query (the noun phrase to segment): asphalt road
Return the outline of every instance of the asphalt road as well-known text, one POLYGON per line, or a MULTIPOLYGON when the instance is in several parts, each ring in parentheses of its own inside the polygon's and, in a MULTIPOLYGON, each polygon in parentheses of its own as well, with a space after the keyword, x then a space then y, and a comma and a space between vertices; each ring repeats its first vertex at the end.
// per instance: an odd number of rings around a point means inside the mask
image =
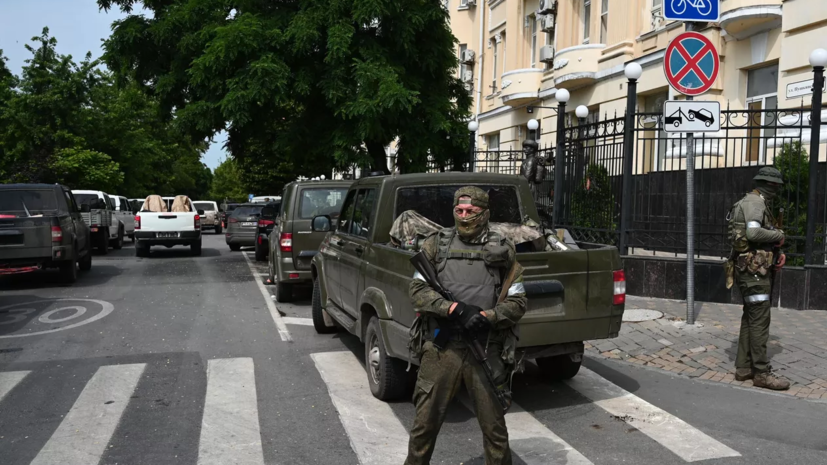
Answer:
MULTIPOLYGON (((0 278, 0 464, 261 464, 400 464, 414 412, 409 401, 388 404, 374 400, 365 386, 362 343, 347 334, 317 335, 309 323, 309 289, 299 290, 294 304, 279 304, 275 317, 258 284, 267 267, 251 263, 252 252, 230 252, 220 236, 206 235, 202 257, 190 257, 188 248, 154 249, 150 258, 137 259, 132 245, 93 259, 93 268, 70 287, 60 285, 54 273, 0 278), (289 331, 289 341, 282 340, 275 320, 289 331)), ((515 379, 515 408, 507 417, 517 464, 679 464, 697 460, 717 464, 827 464, 827 403, 786 397, 761 391, 693 380, 616 362, 588 360, 582 373, 569 383, 546 383, 533 363, 515 379)), ((452 407, 437 444, 433 464, 482 464, 482 438, 472 412, 460 399, 452 407)))

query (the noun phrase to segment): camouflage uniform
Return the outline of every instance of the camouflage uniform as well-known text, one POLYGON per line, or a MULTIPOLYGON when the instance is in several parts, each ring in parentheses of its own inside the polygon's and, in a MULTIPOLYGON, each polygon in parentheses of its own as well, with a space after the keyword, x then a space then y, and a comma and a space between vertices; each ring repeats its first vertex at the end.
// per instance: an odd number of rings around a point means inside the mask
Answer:
POLYGON ((772 167, 764 167, 754 179, 759 182, 757 189, 749 193, 740 201, 734 205, 731 214, 731 234, 736 255, 734 258, 735 278, 744 301, 736 361, 736 378, 740 380, 753 379, 756 386, 778 389, 786 389, 790 383, 770 373, 767 351, 771 313, 772 268, 774 261, 773 245, 784 240, 784 232, 773 228, 774 220, 765 202, 778 192, 768 183, 782 184, 781 174, 772 167))
MULTIPOLYGON (((453 302, 446 300, 421 279, 413 279, 408 292, 414 306, 431 324, 425 324, 426 339, 420 359, 420 367, 413 399, 416 409, 416 415, 412 429, 406 465, 428 464, 449 404, 464 381, 474 406, 483 433, 486 465, 511 464, 512 460, 503 409, 499 404, 480 364, 476 362, 466 344, 458 337, 452 337, 442 350, 433 345, 434 323, 441 328, 450 327, 449 312, 453 302)), ((527 300, 523 286, 522 269, 516 262, 516 252, 513 242, 502 238, 504 246, 500 271, 503 277, 513 265, 517 266, 513 283, 507 291, 508 296, 499 304, 493 299, 485 309, 485 316, 490 324, 487 351, 497 386, 508 386, 515 365, 514 352, 516 345, 515 326, 525 312, 527 300)), ((455 197, 455 206, 461 194, 470 196, 474 204, 486 210, 473 226, 483 226, 476 231, 456 219, 457 227, 430 236, 423 244, 422 251, 438 271, 440 267, 440 239, 450 232, 452 236, 458 234, 466 248, 479 247, 497 236, 488 230, 488 196, 478 188, 461 188, 455 197)), ((443 285, 456 294, 451 283, 440 273, 443 285)), ((480 260, 468 260, 468 266, 489 266, 480 260)))

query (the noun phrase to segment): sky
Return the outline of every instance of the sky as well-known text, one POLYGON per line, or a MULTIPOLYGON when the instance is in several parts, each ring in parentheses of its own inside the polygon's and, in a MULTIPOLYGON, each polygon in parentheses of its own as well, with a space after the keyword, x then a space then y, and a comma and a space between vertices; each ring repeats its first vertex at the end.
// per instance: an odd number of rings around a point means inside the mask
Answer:
MULTIPOLYGON (((40 35, 44 26, 50 27, 50 35, 58 40, 57 51, 62 54, 71 55, 77 61, 81 61, 87 52, 91 52, 93 59, 100 57, 103 52, 101 40, 109 36, 112 22, 125 16, 119 10, 99 11, 95 0, 0 0, 0 48, 8 59, 7 65, 12 72, 18 75, 30 55, 24 46, 32 37, 40 35)), ((202 160, 210 169, 215 169, 227 156, 223 146, 226 137, 222 134, 217 136, 202 160)))

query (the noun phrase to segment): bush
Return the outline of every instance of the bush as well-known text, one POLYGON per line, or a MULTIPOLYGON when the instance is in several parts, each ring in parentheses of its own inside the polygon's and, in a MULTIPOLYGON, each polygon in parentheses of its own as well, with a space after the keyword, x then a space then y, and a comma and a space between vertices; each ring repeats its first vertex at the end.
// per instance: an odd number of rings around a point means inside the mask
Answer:
POLYGON ((584 179, 581 184, 575 191, 572 198, 572 214, 574 226, 586 228, 616 230, 617 226, 614 215, 614 207, 615 201, 606 167, 596 164, 592 164, 587 167, 584 179))

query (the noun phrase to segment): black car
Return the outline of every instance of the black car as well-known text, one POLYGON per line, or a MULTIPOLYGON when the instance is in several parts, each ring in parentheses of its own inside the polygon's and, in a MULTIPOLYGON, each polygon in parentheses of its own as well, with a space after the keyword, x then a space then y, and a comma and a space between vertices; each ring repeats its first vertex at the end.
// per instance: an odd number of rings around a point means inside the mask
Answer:
POLYGON ((266 261, 269 253, 269 236, 274 228, 280 212, 281 202, 270 202, 263 207, 257 223, 257 237, 255 245, 255 261, 266 261))

